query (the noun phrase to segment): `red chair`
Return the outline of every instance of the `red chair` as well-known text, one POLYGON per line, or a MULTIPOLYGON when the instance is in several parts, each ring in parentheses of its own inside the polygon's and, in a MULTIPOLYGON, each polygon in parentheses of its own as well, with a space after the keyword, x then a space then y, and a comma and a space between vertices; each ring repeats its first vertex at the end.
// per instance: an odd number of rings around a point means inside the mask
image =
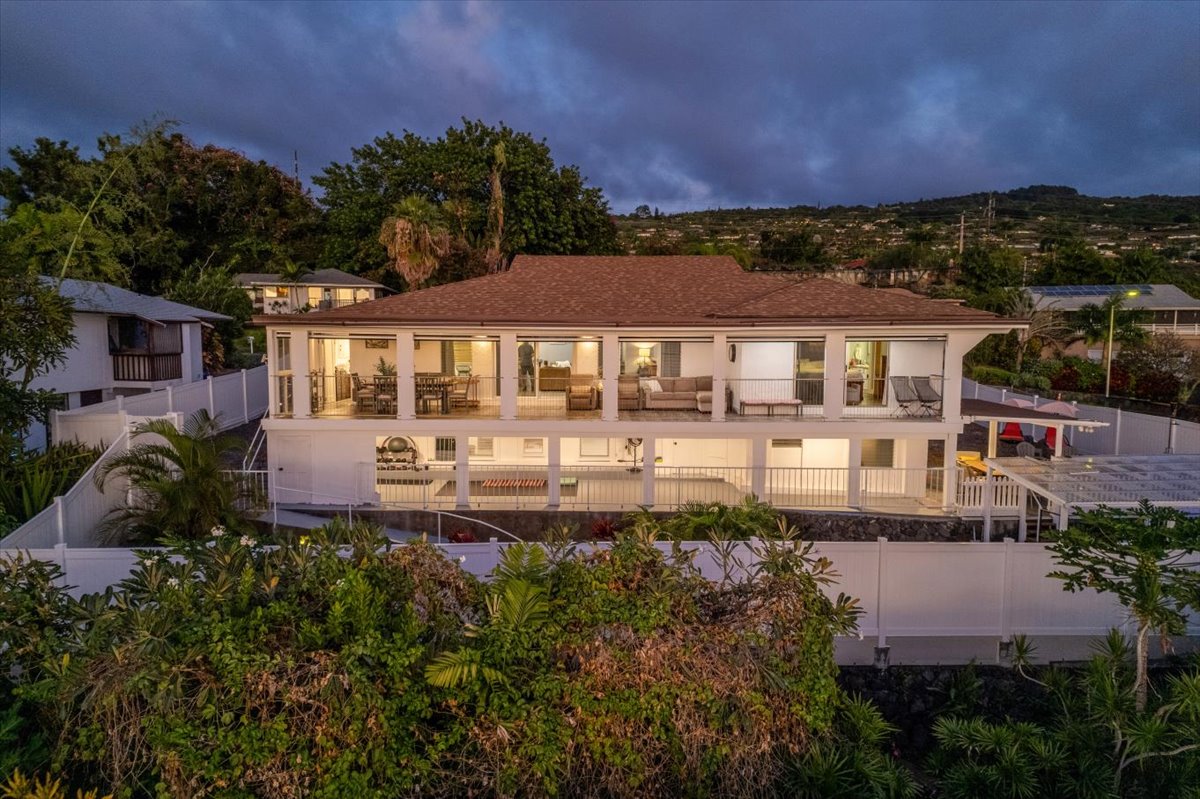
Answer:
POLYGON ((1007 422, 998 437, 999 440, 1011 443, 1019 443, 1025 440, 1020 424, 1015 422, 1007 422))

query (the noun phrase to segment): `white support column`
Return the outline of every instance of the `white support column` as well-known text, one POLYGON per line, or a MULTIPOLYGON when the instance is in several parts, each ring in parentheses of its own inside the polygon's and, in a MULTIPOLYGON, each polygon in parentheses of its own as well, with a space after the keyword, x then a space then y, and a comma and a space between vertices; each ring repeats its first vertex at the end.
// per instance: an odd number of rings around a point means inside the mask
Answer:
POLYGON ((956 453, 957 439, 957 434, 948 434, 944 440, 943 467, 944 472, 942 505, 944 513, 953 513, 957 506, 957 493, 958 469, 956 453))
POLYGON ((293 418, 309 418, 311 414, 311 401, 309 343, 309 332, 305 330, 300 330, 292 333, 290 345, 291 349, 293 412, 293 418))
POLYGON ((504 332, 499 335, 500 357, 500 418, 509 420, 517 418, 518 404, 517 355, 517 337, 515 333, 509 332, 504 332))
MULTIPOLYGON (((167 412, 169 413, 174 413, 173 387, 169 385, 166 386, 167 412)), ((245 382, 243 377, 243 388, 245 388, 245 382)))
POLYGON ((993 494, 995 483, 993 477, 993 468, 989 464, 986 468, 985 483, 983 487, 982 508, 983 532, 983 540, 990 543, 992 528, 992 516, 994 500, 993 494))
POLYGON ((217 414, 217 410, 215 406, 215 400, 212 374, 206 378, 208 402, 208 409, 210 416, 215 417, 217 414))
POLYGON ((1057 530, 1066 530, 1069 525, 1069 521, 1071 510, 1070 504, 1063 504, 1060 510, 1056 525, 1057 530))
POLYGON ((469 508, 469 436, 459 435, 455 437, 456 494, 456 505, 459 510, 469 508))
POLYGON ((276 415, 278 411, 278 384, 276 355, 277 351, 276 334, 271 333, 266 336, 265 345, 267 349, 267 358, 266 362, 268 373, 268 403, 266 416, 271 417, 276 415))
POLYGON ((1116 411, 1116 416, 1114 428, 1114 448, 1113 455, 1120 455, 1121 446, 1122 412, 1119 407, 1116 411))
POLYGON ((410 420, 416 418, 415 387, 415 337, 412 331, 401 331, 396 334, 397 354, 396 358, 397 376, 397 419, 410 420))
POLYGON ((849 448, 847 478, 847 505, 852 508, 860 508, 862 503, 861 496, 861 477, 862 443, 861 439, 851 438, 849 442, 849 448))
POLYGON ((988 423, 987 449, 986 458, 995 458, 997 455, 998 441, 998 420, 989 420, 988 423))
POLYGON ((546 440, 548 464, 548 507, 558 509, 561 499, 561 437, 557 435, 549 435, 546 440))
POLYGON ((1054 451, 1054 457, 1057 458, 1062 457, 1064 432, 1062 425, 1055 425, 1054 429, 1056 433, 1054 451))
POLYGON ((602 421, 615 421, 618 417, 618 378, 620 371, 620 355, 619 338, 616 333, 602 335, 601 351, 603 379, 602 421))
POLYGON ((1025 486, 1021 485, 1018 489, 1018 541, 1022 543, 1026 542, 1028 522, 1027 516, 1028 490, 1025 486))
POLYGON ((751 439, 751 491, 760 501, 764 498, 766 491, 767 439, 759 436, 751 439))
POLYGON ((717 422, 725 420, 726 407, 725 402, 726 392, 727 340, 726 333, 715 333, 713 338, 712 359, 712 371, 713 375, 711 421, 717 422))
POLYGON ((875 666, 880 669, 885 669, 889 661, 889 647, 887 641, 887 631, 888 625, 887 614, 888 606, 887 591, 888 587, 887 574, 887 547, 888 539, 880 536, 877 540, 877 588, 876 601, 877 639, 874 655, 875 666))
POLYGON ((944 350, 942 391, 942 418, 956 419, 961 416, 962 382, 962 363, 965 355, 980 339, 974 335, 958 335, 950 334, 947 339, 944 350))
POLYGON ((643 439, 642 449, 643 505, 652 507, 655 503, 656 452, 656 438, 648 437, 643 439))
POLYGON ((823 416, 827 419, 837 419, 841 417, 844 410, 846 366, 846 335, 840 332, 826 334, 824 355, 825 359, 824 373, 825 383, 823 387, 823 416))

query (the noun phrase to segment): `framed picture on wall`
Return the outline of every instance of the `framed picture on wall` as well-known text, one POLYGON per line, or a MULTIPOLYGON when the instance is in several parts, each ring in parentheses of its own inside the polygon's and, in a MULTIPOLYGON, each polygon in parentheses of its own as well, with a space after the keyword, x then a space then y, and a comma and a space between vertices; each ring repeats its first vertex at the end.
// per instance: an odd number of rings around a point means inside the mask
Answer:
POLYGON ((523 441, 523 453, 526 455, 541 455, 544 451, 544 439, 540 438, 525 438, 523 441))
POLYGON ((389 349, 389 339, 364 339, 365 349, 389 349))

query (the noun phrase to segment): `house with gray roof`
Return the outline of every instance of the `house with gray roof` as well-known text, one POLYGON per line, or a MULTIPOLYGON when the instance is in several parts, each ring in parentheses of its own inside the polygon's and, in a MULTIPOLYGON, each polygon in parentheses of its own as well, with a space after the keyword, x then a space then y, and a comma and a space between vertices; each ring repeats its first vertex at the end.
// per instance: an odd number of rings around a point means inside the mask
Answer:
MULTIPOLYGON (((111 399, 201 380, 205 376, 202 358, 201 329, 228 320, 228 316, 98 282, 66 279, 58 284, 59 294, 72 302, 75 343, 59 367, 33 381, 32 388, 51 390, 61 395, 63 410, 90 405, 111 399)), ((55 280, 46 276, 43 281, 53 284, 55 280)))
POLYGON ((269 315, 302 313, 312 310, 330 310, 373 300, 391 292, 381 284, 340 270, 330 268, 307 273, 294 281, 289 281, 276 274, 266 273, 242 273, 235 276, 235 282, 245 288, 252 302, 256 313, 269 315))

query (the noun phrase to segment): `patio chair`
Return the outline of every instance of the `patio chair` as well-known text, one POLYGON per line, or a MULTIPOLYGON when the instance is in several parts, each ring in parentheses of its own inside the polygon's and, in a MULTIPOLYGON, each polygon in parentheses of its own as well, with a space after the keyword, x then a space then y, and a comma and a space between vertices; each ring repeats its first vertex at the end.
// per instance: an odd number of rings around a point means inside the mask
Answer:
POLYGON ((478 384, 479 378, 476 376, 465 375, 456 377, 453 384, 449 390, 450 409, 461 408, 474 408, 479 406, 478 393, 478 384))
POLYGON ((1035 457, 1037 453, 1037 448, 1030 442, 1022 440, 1021 442, 1016 445, 1016 454, 1020 457, 1035 457))
POLYGON ((373 412, 376 402, 376 391, 374 385, 365 385, 357 373, 352 373, 351 377, 353 385, 355 407, 361 410, 368 405, 373 412))
POLYGON ((431 412, 431 407, 442 408, 446 388, 438 376, 424 375, 415 377, 416 400, 419 408, 419 412, 427 414, 431 412))
POLYGON ((379 413, 394 412, 397 392, 397 378, 390 376, 376 376, 375 381, 375 410, 379 413))
POLYGON ((931 378, 927 376, 915 377, 911 378, 913 388, 918 396, 922 410, 931 415, 938 415, 942 401, 942 396, 932 385, 931 378))
POLYGON ((905 376, 892 376, 890 379, 893 395, 898 406, 893 416, 901 415, 914 416, 921 406, 921 401, 912 384, 912 378, 905 376))

